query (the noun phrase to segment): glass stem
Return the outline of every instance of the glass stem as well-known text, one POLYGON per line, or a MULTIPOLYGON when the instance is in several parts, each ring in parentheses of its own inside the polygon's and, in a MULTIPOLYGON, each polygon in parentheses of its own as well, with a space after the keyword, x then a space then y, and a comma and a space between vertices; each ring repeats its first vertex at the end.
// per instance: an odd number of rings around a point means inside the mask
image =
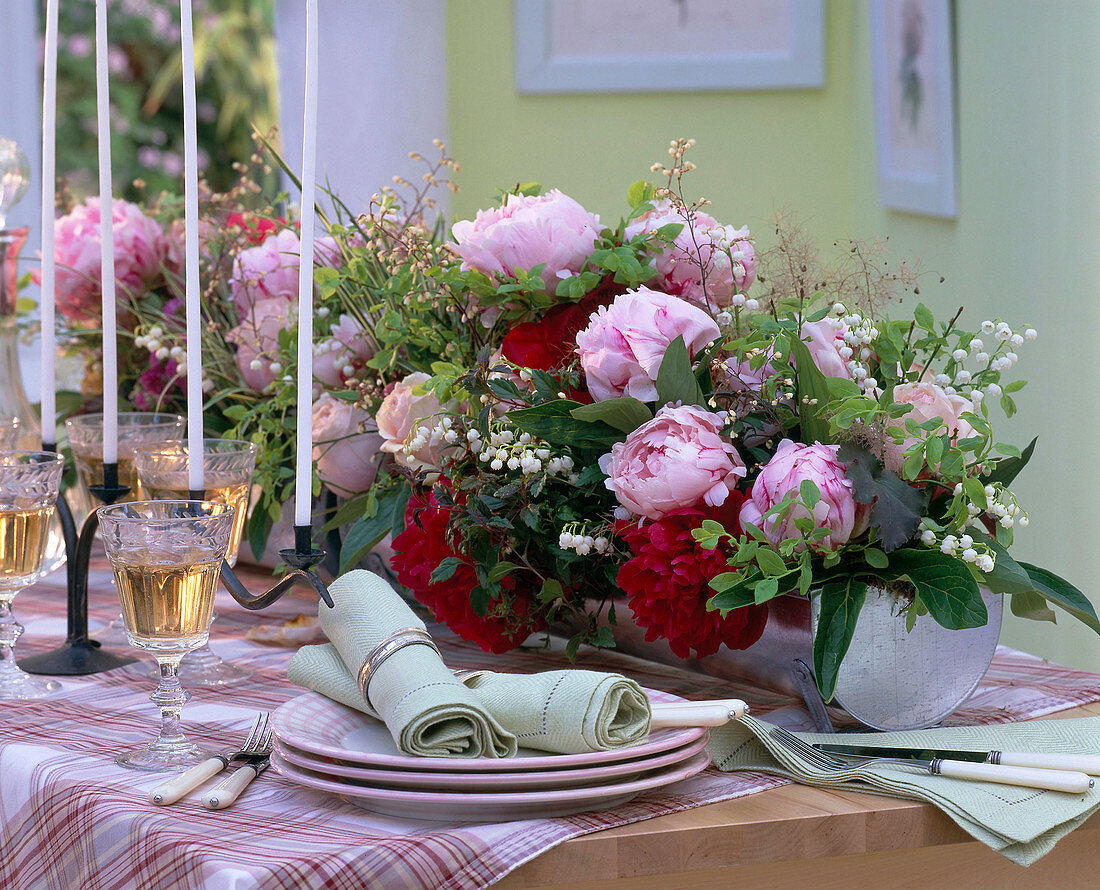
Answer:
POLYGON ((178 668, 182 655, 177 657, 167 656, 159 656, 160 680, 157 688, 150 698, 161 710, 161 728, 159 736, 154 744, 158 747, 177 747, 186 744, 186 740, 180 728, 180 723, 182 708, 191 697, 190 693, 183 689, 178 678, 178 668))
POLYGON ((0 595, 0 672, 7 673, 19 671, 14 654, 14 647, 24 628, 13 616, 11 607, 13 596, 4 591, 4 595, 0 595))

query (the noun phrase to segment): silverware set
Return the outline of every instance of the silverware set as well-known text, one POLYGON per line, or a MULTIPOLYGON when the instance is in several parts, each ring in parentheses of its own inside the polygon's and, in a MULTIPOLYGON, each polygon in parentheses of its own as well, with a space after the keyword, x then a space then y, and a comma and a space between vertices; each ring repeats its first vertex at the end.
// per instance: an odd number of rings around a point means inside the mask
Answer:
MULTIPOLYGON (((769 736, 779 745, 817 769, 833 773, 844 773, 872 764, 888 763, 923 768, 930 774, 969 780, 990 782, 1072 793, 1085 793, 1094 783, 1090 776, 1080 771, 1005 765, 986 761, 972 762, 934 757, 926 760, 922 755, 930 752, 914 751, 903 756, 878 756, 837 751, 827 752, 807 743, 782 727, 771 727, 769 736)), ((901 754, 900 749, 891 749, 887 754, 901 754)))
POLYGON ((149 794, 149 800, 154 804, 164 806, 175 803, 200 785, 229 767, 231 763, 242 762, 239 766, 220 782, 203 793, 200 799, 204 807, 213 810, 223 809, 233 804, 253 780, 268 769, 272 747, 272 735, 269 725, 269 714, 263 713, 257 716, 248 735, 238 751, 221 755, 216 755, 153 789, 149 794))

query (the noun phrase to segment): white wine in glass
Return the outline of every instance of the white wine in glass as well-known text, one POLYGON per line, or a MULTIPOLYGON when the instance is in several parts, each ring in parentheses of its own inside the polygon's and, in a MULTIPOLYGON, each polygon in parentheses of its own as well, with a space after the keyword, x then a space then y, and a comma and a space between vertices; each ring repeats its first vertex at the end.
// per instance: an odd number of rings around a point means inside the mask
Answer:
MULTIPOLYGON (((251 471, 249 471, 249 480, 245 482, 236 482, 215 476, 207 477, 204 492, 204 500, 225 504, 235 509, 234 521, 226 556, 226 561, 231 566, 235 566, 247 516, 251 485, 251 471)), ((179 500, 188 498, 189 492, 186 475, 182 473, 170 475, 148 477, 141 490, 145 493, 146 499, 159 500, 179 500)))
POLYGON ((232 525, 234 512, 227 505, 207 501, 177 500, 173 501, 141 501, 101 507, 96 510, 106 550, 114 572, 127 635, 130 644, 155 656, 159 666, 159 684, 151 699, 161 710, 161 729, 156 739, 148 746, 118 755, 116 763, 134 769, 160 772, 186 769, 211 755, 190 742, 180 729, 181 710, 190 696, 181 686, 178 674, 179 663, 186 654, 204 645, 208 637, 214 596, 232 525))
POLYGON ((32 677, 17 666, 13 648, 24 630, 12 615, 12 603, 19 590, 34 583, 41 575, 49 533, 64 467, 63 457, 55 452, 0 450, 0 699, 31 699, 51 695, 61 688, 60 682, 32 677))

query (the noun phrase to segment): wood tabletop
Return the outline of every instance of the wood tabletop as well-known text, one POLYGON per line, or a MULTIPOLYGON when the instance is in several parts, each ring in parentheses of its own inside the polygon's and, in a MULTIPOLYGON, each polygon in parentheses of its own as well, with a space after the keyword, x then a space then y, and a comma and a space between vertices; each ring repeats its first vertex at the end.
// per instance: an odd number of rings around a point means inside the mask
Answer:
MULTIPOLYGON (((559 890, 687 888, 694 890, 783 887, 827 888, 895 887, 1100 887, 1100 814, 1061 841, 1054 851, 1026 870, 975 841, 933 805, 794 784, 575 838, 539 856, 493 885, 501 890, 552 888, 559 890)), ((1050 715, 1046 719, 1100 715, 1100 702, 1050 715)))

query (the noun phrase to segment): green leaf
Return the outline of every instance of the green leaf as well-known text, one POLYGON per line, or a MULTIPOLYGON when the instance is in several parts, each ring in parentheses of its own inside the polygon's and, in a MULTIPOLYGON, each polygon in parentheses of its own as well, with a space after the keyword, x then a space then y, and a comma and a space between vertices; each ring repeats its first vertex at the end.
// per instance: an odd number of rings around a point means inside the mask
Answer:
POLYGON ((604 400, 572 409, 571 416, 576 419, 588 422, 601 421, 621 432, 630 433, 645 423, 653 419, 653 413, 642 401, 631 397, 622 397, 604 400))
POLYGON ((788 571, 786 564, 781 557, 769 549, 763 547, 758 549, 756 556, 756 560, 762 571, 769 576, 778 576, 786 574, 788 571))
POLYGON ((645 180, 639 180, 634 183, 628 188, 627 197, 628 206, 632 208, 637 207, 646 202, 649 185, 645 180))
POLYGON ((680 402, 685 405, 700 405, 705 401, 698 383, 692 372, 691 360, 682 334, 668 346, 662 359, 656 382, 659 406, 673 402, 680 402))
POLYGON ((921 600, 933 618, 942 626, 949 629, 979 628, 988 622, 988 613, 977 584, 966 563, 959 559, 932 549, 904 548, 891 553, 889 570, 882 570, 883 576, 906 577, 916 588, 921 600))
POLYGON ((1009 458, 997 461, 991 473, 986 476, 982 477, 982 484, 1000 483, 1004 486, 1009 486, 1028 463, 1033 453, 1037 440, 1036 436, 1021 453, 1019 458, 1009 458))
POLYGON ((914 311, 914 318, 917 324, 924 330, 934 333, 935 329, 934 317, 929 309, 923 303, 919 303, 914 311))
POLYGON ((882 569, 888 567, 889 563, 889 559, 885 552, 875 547, 867 547, 864 552, 864 556, 868 564, 873 567, 882 569))
POLYGON ((488 571, 487 579, 490 583, 494 583, 498 582, 513 571, 521 567, 514 563, 506 561, 499 561, 488 571))
POLYGON ((804 441, 808 443, 818 442, 826 444, 831 442, 828 423, 818 412, 830 401, 830 387, 827 379, 814 363, 806 345, 795 332, 789 335, 791 354, 795 359, 798 381, 798 411, 804 441), (817 400, 817 405, 808 405, 807 400, 817 400))
POLYGON ((973 527, 967 531, 973 538, 989 547, 994 556, 994 570, 989 573, 979 573, 979 583, 987 587, 994 593, 1013 594, 1025 594, 1034 591, 1034 585, 1027 573, 1010 555, 1007 550, 992 538, 973 527))
POLYGON ((538 595, 539 602, 544 604, 549 603, 559 598, 563 595, 563 588, 561 582, 553 578, 545 579, 538 595))
POLYGON ((1100 621, 1091 603, 1083 593, 1068 582, 1048 570, 1020 561, 1019 565, 1026 571, 1034 585, 1035 591, 1041 595, 1048 601, 1058 606, 1069 613, 1095 631, 1100 634, 1100 621))
POLYGON ((814 507, 820 500, 820 492, 816 484, 811 479, 803 479, 800 485, 800 497, 806 508, 812 512, 814 507))
POLYGON ((838 459, 850 463, 845 473, 854 484, 856 501, 862 504, 872 504, 871 525, 878 529, 884 552, 890 553, 911 540, 918 528, 927 500, 927 494, 908 485, 884 466, 880 460, 867 450, 850 444, 843 444, 838 451, 838 459))
POLYGON ((835 692, 840 665, 849 648, 866 595, 867 585, 852 578, 824 583, 820 597, 820 606, 813 646, 814 668, 818 686, 824 700, 831 701, 835 692))
POLYGON ((1010 608, 1012 613, 1018 617, 1034 620, 1045 621, 1056 623, 1056 616, 1054 611, 1049 607, 1045 598, 1039 593, 1033 590, 1028 592, 1014 593, 1010 598, 1010 608))
POLYGON ((754 599, 756 604, 761 604, 773 598, 778 595, 778 581, 774 578, 769 578, 757 582, 754 588, 754 599))
POLYGON ((601 421, 582 421, 572 416, 572 411, 582 406, 577 402, 569 400, 556 400, 527 408, 517 409, 507 413, 506 418, 518 428, 553 445, 608 449, 610 445, 620 441, 624 438, 622 432, 601 421))
POLYGON ((458 568, 465 564, 461 558, 457 557, 445 557, 433 570, 430 576, 429 583, 432 584, 448 580, 454 575, 458 568))

